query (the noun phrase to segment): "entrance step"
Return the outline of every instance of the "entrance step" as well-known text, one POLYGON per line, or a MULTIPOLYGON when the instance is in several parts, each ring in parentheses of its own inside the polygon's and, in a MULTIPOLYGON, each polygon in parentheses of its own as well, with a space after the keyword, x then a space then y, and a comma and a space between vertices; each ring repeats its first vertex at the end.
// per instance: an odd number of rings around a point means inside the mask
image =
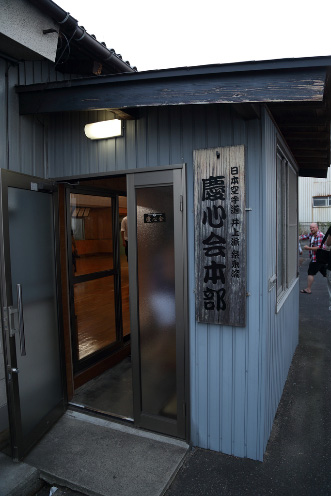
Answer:
POLYGON ((67 488, 58 486, 53 486, 48 484, 44 484, 43 488, 32 496, 51 496, 49 495, 56 496, 87 496, 83 494, 83 493, 71 490, 67 488))
POLYGON ((40 471, 40 476, 50 484, 63 486, 90 496, 108 496, 112 494, 119 496, 161 496, 181 465, 188 450, 189 446, 183 441, 143 431, 125 425, 94 417, 78 412, 68 411, 31 452, 26 458, 25 462, 40 471))
POLYGON ((40 480, 39 475, 39 470, 36 468, 25 463, 19 462, 20 463, 14 462, 11 458, 0 452, 0 496, 31 496, 43 486, 43 481, 40 480))

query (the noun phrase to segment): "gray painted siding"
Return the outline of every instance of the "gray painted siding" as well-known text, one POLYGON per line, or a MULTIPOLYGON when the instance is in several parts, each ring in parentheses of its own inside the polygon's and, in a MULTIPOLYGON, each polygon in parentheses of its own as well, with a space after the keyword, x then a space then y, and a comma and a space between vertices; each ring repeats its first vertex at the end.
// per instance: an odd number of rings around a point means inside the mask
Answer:
MULTIPOLYGON (((5 169, 43 177, 47 174, 47 152, 46 148, 47 132, 47 117, 19 116, 18 109, 18 98, 14 88, 16 84, 29 84, 64 79, 64 76, 54 71, 54 65, 46 61, 42 62, 23 62, 16 66, 0 57, 0 167, 5 169)), ((0 336, 0 432, 6 425, 8 421, 7 416, 5 381, 2 340, 0 336)))
POLYGON ((0 144, 0 167, 11 170, 43 177, 46 163, 44 152, 45 126, 41 119, 33 116, 19 116, 18 109, 18 99, 15 89, 15 85, 19 84, 21 75, 20 74, 21 69, 18 65, 13 65, 0 58, 0 111, 1 115, 0 144))
POLYGON ((14 86, 67 79, 70 78, 54 70, 54 64, 45 61, 27 62, 22 62, 17 65, 8 62, 0 57, 0 167, 11 170, 43 177, 47 174, 47 157, 46 150, 48 117, 42 116, 19 116, 18 109, 18 98, 14 86))
MULTIPOLYGON (((8 62, 0 58, 0 167, 6 169, 40 176, 44 176, 44 167, 45 163, 44 152, 44 125, 37 119, 31 116, 21 118, 18 114, 18 99, 14 87, 19 81, 19 67, 8 62)), ((4 360, 2 342, 2 335, 0 338, 0 432, 7 427, 8 422, 7 413, 7 403, 5 381, 4 360)))
POLYGON ((264 223, 266 236, 266 249, 263 270, 263 306, 264 310, 263 321, 265 329, 265 345, 264 358, 265 378, 264 387, 265 403, 264 418, 264 445, 266 446, 270 433, 272 425, 281 396, 293 355, 298 343, 299 323, 299 295, 298 280, 278 313, 276 313, 276 286, 268 293, 267 281, 276 271, 276 153, 277 133, 269 114, 265 112, 263 118, 264 148, 264 162, 265 188, 264 203, 265 219, 264 223))
POLYGON ((50 175, 54 177, 167 165, 187 162, 188 264, 190 302, 189 306, 191 413, 191 439, 194 445, 238 456, 262 460, 263 455, 297 341, 298 331, 298 290, 294 288, 278 314, 275 313, 275 289, 268 293, 268 279, 275 273, 276 265, 275 169, 276 151, 276 130, 270 118, 264 112, 262 121, 244 122, 230 106, 187 106, 177 107, 142 109, 138 120, 126 122, 125 138, 95 142, 88 141, 83 134, 84 123, 107 119, 108 112, 92 112, 84 114, 60 114, 55 116, 50 125, 50 175), (246 174, 246 205, 253 209, 247 215, 247 290, 249 292, 246 329, 196 323, 194 311, 194 248, 193 185, 192 154, 194 149, 234 145, 245 144, 247 151, 246 174), (264 242, 257 243, 257 233, 264 234, 264 242))
POLYGON ((261 290, 262 278, 259 261, 261 248, 256 244, 256 234, 260 229, 262 220, 261 129, 259 120, 245 123, 230 106, 184 106, 186 107, 142 109, 139 120, 126 122, 125 138, 95 142, 88 141, 83 134, 83 127, 86 122, 105 118, 106 112, 79 114, 58 114, 50 125, 50 173, 53 177, 166 165, 187 162, 188 260, 190 305, 189 310, 191 407, 191 436, 193 444, 222 452, 255 459, 262 459, 264 446, 263 423, 264 416, 263 401, 263 331, 261 310, 262 294, 261 290), (253 209, 248 215, 248 290, 251 294, 248 299, 248 316, 246 329, 195 323, 194 302, 194 247, 193 184, 192 156, 194 149, 245 144, 247 149, 246 185, 247 193, 247 205, 253 209))
POLYGON ((13 85, 55 80, 63 78, 51 69, 48 63, 28 63, 10 67, 0 58, 0 166, 25 173, 48 177, 65 176, 175 164, 187 162, 187 194, 189 301, 191 433, 192 444, 226 453, 261 460, 270 431, 297 339, 298 315, 298 290, 294 289, 278 314, 275 314, 275 293, 267 290, 267 280, 275 271, 275 203, 269 200, 275 196, 275 129, 270 119, 264 115, 263 121, 244 122, 231 106, 190 106, 141 109, 139 119, 125 122, 125 138, 94 142, 88 141, 83 132, 85 123, 110 118, 107 111, 98 112, 55 114, 49 117, 18 116, 18 102, 13 85), (249 293, 247 309, 247 325, 244 329, 195 323, 194 300, 194 230, 193 203, 193 172, 192 167, 193 149, 245 144, 247 151, 246 176, 246 204, 253 209, 247 215, 247 289, 249 293), (265 247, 256 242, 257 234, 263 230, 266 235, 265 247), (8 85, 5 81, 8 70, 8 85))

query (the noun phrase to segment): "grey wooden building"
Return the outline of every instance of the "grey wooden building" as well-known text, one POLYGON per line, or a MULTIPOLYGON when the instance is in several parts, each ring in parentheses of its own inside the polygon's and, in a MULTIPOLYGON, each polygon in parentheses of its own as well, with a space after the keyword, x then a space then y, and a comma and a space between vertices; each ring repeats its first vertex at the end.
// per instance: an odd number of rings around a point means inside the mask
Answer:
POLYGON ((292 357, 298 342, 299 308, 297 234, 298 224, 297 197, 298 176, 326 177, 330 161, 330 56, 179 68, 140 73, 94 39, 82 47, 80 38, 89 36, 61 9, 48 1, 26 3, 32 15, 40 15, 47 29, 62 33, 68 21, 76 27, 71 54, 62 68, 58 61, 64 51, 57 45, 53 60, 19 53, 20 41, 0 54, 0 101, 1 232, 1 297, 3 341, 0 376, 0 428, 3 446, 10 438, 15 458, 20 458, 70 404, 115 416, 138 427, 188 440, 192 445, 262 461, 292 357), (129 411, 121 402, 118 411, 111 391, 106 405, 93 405, 80 392, 82 386, 126 363, 119 373, 130 377, 129 411), (118 136, 91 140, 84 133, 85 124, 120 120, 118 136), (123 251, 120 234, 122 217, 128 218, 128 261, 123 251))

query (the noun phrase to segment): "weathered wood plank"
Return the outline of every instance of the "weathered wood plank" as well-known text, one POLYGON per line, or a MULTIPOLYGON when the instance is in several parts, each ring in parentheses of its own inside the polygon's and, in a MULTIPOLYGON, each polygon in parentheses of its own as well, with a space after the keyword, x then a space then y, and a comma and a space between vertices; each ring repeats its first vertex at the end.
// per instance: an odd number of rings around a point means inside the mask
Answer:
POLYGON ((246 320, 246 234, 245 211, 245 152, 244 145, 237 146, 214 148, 194 151, 195 195, 194 201, 195 209, 195 257, 196 279, 196 317, 199 322, 206 322, 237 326, 245 326, 246 320))
POLYGON ((123 82, 117 76, 116 81, 109 78, 85 81, 73 80, 57 85, 53 83, 33 86, 30 91, 27 87, 19 87, 20 114, 100 109, 123 109, 131 107, 173 105, 225 103, 298 101, 311 101, 318 102, 323 100, 325 81, 325 69, 315 68, 311 69, 284 72, 278 71, 271 71, 257 74, 253 72, 215 75, 205 75, 181 77, 172 77, 161 79, 139 80, 134 73, 130 79, 126 76, 123 82))

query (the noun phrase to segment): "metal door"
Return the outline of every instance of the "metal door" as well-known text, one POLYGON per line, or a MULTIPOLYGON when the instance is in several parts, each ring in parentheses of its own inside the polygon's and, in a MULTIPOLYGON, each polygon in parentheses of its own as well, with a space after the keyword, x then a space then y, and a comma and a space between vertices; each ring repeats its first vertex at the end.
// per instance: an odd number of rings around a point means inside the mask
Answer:
POLYGON ((0 217, 0 229, 1 241, 0 246, 2 323, 5 358, 8 406, 12 453, 13 459, 21 459, 28 451, 63 413, 66 407, 62 355, 59 327, 59 301, 57 277, 57 256, 58 252, 56 238, 56 202, 52 184, 44 180, 0 169, 1 188, 0 217))
POLYGON ((134 404, 134 421, 137 426, 185 439, 186 431, 185 372, 185 328, 184 239, 183 190, 184 186, 183 169, 128 174, 128 232, 131 330, 134 404))

